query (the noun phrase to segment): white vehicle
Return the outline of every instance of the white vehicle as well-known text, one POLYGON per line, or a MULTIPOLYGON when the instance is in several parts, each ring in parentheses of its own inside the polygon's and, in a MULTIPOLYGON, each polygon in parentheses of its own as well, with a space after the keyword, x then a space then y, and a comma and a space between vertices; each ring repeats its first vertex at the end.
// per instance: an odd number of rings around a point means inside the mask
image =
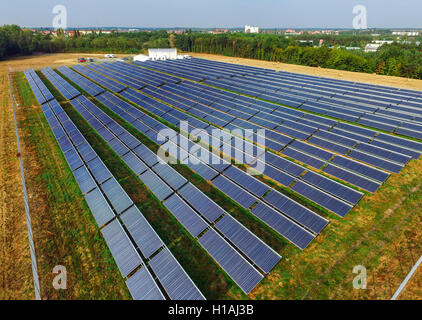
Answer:
POLYGON ((105 58, 115 58, 115 55, 113 54, 105 54, 105 58))

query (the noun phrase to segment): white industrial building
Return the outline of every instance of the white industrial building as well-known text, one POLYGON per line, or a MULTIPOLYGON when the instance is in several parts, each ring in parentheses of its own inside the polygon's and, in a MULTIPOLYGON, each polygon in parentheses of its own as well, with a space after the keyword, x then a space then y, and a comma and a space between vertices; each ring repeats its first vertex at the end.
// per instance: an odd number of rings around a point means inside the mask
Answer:
POLYGON ((245 33, 259 33, 259 27, 257 27, 246 25, 245 28, 245 33))
POLYGON ((177 59, 177 49, 175 48, 153 48, 148 50, 149 54, 149 58, 152 60, 162 60, 173 59, 177 59))
POLYGON ((133 61, 145 62, 146 61, 151 60, 149 56, 142 54, 138 54, 140 55, 137 55, 133 57, 133 61))

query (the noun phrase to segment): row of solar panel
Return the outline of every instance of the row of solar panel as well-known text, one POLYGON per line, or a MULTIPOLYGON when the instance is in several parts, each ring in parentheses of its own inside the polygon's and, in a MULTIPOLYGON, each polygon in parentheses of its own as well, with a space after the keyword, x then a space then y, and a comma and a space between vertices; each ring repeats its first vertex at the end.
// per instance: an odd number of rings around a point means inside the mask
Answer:
MULTIPOLYGON (((289 156, 294 159, 305 163, 311 165, 319 169, 323 166, 325 162, 319 161, 302 153, 296 151, 289 153, 289 156)), ((365 179, 355 178, 352 176, 345 176, 343 177, 352 178, 348 182, 361 187, 371 186, 369 191, 374 192, 378 188, 380 184, 372 183, 371 185, 371 181, 365 181, 365 179)), ((250 127, 249 122, 243 122, 237 119, 224 128, 232 130, 242 128, 249 129, 250 127), (240 125, 240 127, 234 125, 233 123, 240 125)), ((368 172, 372 172, 369 169, 373 169, 369 167, 368 170, 361 170, 357 171, 357 173, 365 175, 368 172)), ((275 137, 271 132, 267 131, 266 132, 267 137, 269 132, 271 137, 275 137)), ((260 129, 261 127, 255 125, 255 129, 260 129)), ((184 110, 189 112, 192 110, 189 108, 184 110)), ((290 140, 284 142, 290 143, 292 139, 288 139, 290 140)), ((159 98, 163 95, 154 95, 159 98)), ((361 167, 357 166, 356 168, 360 169, 361 167)), ((322 147, 326 147, 326 145, 322 145, 322 147)), ((151 93, 151 90, 149 90, 148 93, 151 93)), ((321 152, 323 150, 319 149, 321 152)), ((158 91, 159 89, 154 90, 158 91)), ((365 169, 367 166, 364 166, 365 169)), ((316 153, 319 154, 319 152, 316 153)))
MULTIPOLYGON (((162 248, 164 244, 106 167, 74 125, 57 102, 53 99, 51 110, 46 103, 42 108, 49 124, 53 125, 52 132, 57 132, 54 128, 60 127, 64 128, 65 135, 61 137, 55 133, 58 142, 65 156, 82 191, 86 193, 85 198, 97 221, 99 226, 107 224, 101 231, 123 276, 126 277, 135 270, 141 268, 132 277, 127 280, 127 284, 135 299, 164 299, 164 296, 119 221, 115 219, 115 214, 119 214, 135 243, 146 259, 162 248), (142 277, 142 282, 137 281, 138 277, 142 277)), ((168 250, 164 248, 158 255, 153 257, 149 264, 153 266, 163 251, 172 260, 167 266, 167 274, 157 277, 171 299, 205 299, 168 250), (178 277, 169 282, 167 278, 169 273, 177 272, 178 277), (175 284, 183 287, 183 289, 175 290, 175 284)), ((153 268, 156 276, 158 267, 153 268)))
POLYGON ((91 81, 72 70, 66 66, 61 66, 63 67, 58 68, 58 71, 78 86, 89 94, 93 96, 95 96, 105 91, 105 90, 91 81))
MULTIPOLYGON (((397 132, 406 135, 418 138, 421 138, 421 133, 416 131, 422 129, 420 125, 404 121, 410 118, 402 113, 394 113, 394 117, 402 121, 392 120, 397 122, 397 126, 386 125, 381 122, 373 121, 366 119, 372 116, 366 112, 377 112, 381 105, 378 102, 375 107, 368 106, 368 98, 378 98, 378 96, 360 95, 363 100, 354 100, 358 103, 341 103, 341 100, 331 98, 335 92, 338 95, 346 94, 348 92, 343 90, 338 90, 331 88, 324 93, 324 87, 319 86, 314 90, 302 88, 306 86, 302 82, 296 86, 291 84, 283 86, 283 82, 278 83, 273 79, 266 81, 265 77, 253 76, 255 77, 244 77, 244 79, 248 79, 254 88, 261 87, 269 90, 262 93, 262 95, 268 95, 268 100, 273 100, 278 95, 279 99, 283 99, 286 95, 292 94, 300 97, 300 89, 308 93, 314 93, 315 97, 307 95, 308 98, 315 98, 315 101, 320 100, 322 95, 325 102, 332 103, 333 105, 325 103, 319 103, 316 111, 313 106, 311 111, 326 114, 328 110, 332 110, 337 105, 341 105, 343 113, 347 115, 342 120, 357 121, 363 114, 365 119, 364 123, 362 123, 376 128, 392 132, 400 128, 397 132), (282 90, 284 86, 288 90, 282 90), (349 114, 349 107, 352 107, 349 114), (362 111, 360 113, 356 112, 358 110, 362 111), (279 94, 283 91, 283 95, 279 94), (321 109, 326 109, 325 111, 321 109)), ((237 85, 241 83, 247 84, 248 82, 242 82, 242 79, 235 78, 228 84, 237 85)), ((401 102, 393 99, 379 98, 394 104, 401 102)), ((349 97, 338 96, 343 100, 350 101, 349 97)), ((387 103, 382 110, 385 110, 392 107, 387 103)), ((413 109, 406 109, 409 113, 418 111, 413 109)), ((286 79, 285 83, 294 82, 294 80, 286 79)), ((219 80, 220 82, 227 83, 226 80, 219 80)), ((306 104, 302 107, 307 109, 306 104)), ((199 71, 203 74, 203 69, 199 71)), ((263 97, 259 94, 257 96, 263 97)))
POLYGON ((102 86, 112 91, 117 93, 120 92, 126 88, 127 87, 119 83, 118 82, 104 76, 85 67, 80 65, 76 65, 72 67, 72 68, 78 72, 90 78, 102 86))
POLYGON ((24 72, 32 91, 34 94, 37 100, 40 105, 53 99, 55 98, 53 96, 32 68, 24 72))
MULTIPOLYGON (((196 237, 210 227, 183 199, 173 192, 180 188, 180 195, 186 194, 191 206, 206 217, 208 212, 213 206, 218 207, 208 198, 196 189, 196 194, 201 196, 202 203, 193 200, 192 196, 196 196, 192 193, 193 185, 187 184, 185 179, 180 177, 184 181, 178 181, 174 177, 177 172, 171 171, 171 167, 158 163, 151 166, 151 170, 149 170, 140 175, 140 179, 144 182, 157 197, 162 198, 164 204, 189 232, 196 237), (170 194, 163 195, 164 180, 173 190, 166 186, 170 194), (204 213, 204 204, 207 205, 204 213), (160 177, 155 175, 154 170, 160 177)), ((248 246, 257 247, 261 248, 260 253, 251 251, 246 254, 252 261, 262 268, 269 272, 278 261, 280 257, 256 237, 252 235, 249 239, 248 246)), ((243 244, 243 241, 237 241, 232 230, 224 235, 229 239, 233 238, 235 246, 238 243, 243 244)), ((228 271, 229 275, 237 282, 243 277, 238 272, 228 271)), ((258 283, 249 282, 249 286, 244 286, 240 280, 239 284, 247 293, 258 283)), ((235 222, 238 228, 244 232, 251 235, 250 232, 237 222, 235 222)), ((138 154, 139 145, 133 152, 142 157, 145 152, 138 154)), ((247 267, 249 275, 257 272, 247 267)), ((107 101, 102 100, 104 104, 110 106, 110 101, 106 97, 107 101)), ((232 258, 240 256, 237 252, 236 255, 232 254, 232 258)), ((120 134, 116 139, 121 137, 124 134, 120 134)), ((221 207, 219 212, 223 213, 221 207)), ((226 244, 226 248, 231 247, 226 244)), ((98 112, 103 112, 99 109, 98 112)), ((121 128, 122 132, 125 129, 121 128)))
POLYGON ((66 81, 54 71, 49 67, 42 69, 42 72, 46 77, 55 87, 67 100, 69 100, 81 94, 78 90, 77 90, 66 81))
MULTIPOLYGON (((386 159, 378 161, 372 158, 368 158, 370 164, 381 167, 388 170, 395 172, 400 169, 400 165, 388 162, 395 161, 401 163, 402 165, 401 167, 409 161, 409 157, 385 150, 381 150, 377 147, 369 145, 367 145, 364 152, 371 154, 381 157, 386 156, 386 159)), ((349 153, 350 148, 354 147, 357 142, 349 146, 349 148, 345 148, 341 146, 336 146, 335 143, 339 141, 334 141, 333 147, 338 147, 333 151, 339 152, 345 154, 349 153)), ((284 133, 289 134, 298 138, 306 139, 308 137, 307 135, 299 136, 295 135, 294 131, 285 128, 284 133)), ((262 119, 259 123, 267 126, 271 126, 271 122, 262 119)), ((249 122, 250 121, 257 123, 256 116, 249 116, 243 118, 249 118, 249 122)), ((303 125, 295 124, 294 126, 299 127, 305 132, 307 126, 303 125)), ((320 168, 323 163, 319 162, 313 163, 315 167, 316 164, 316 168, 320 168)), ((313 128, 307 133, 310 134, 317 129, 313 128)), ((233 122, 239 124, 240 120, 237 120, 233 122)), ((363 159, 357 156, 356 160, 361 160, 363 159)), ((351 156, 352 158, 356 155, 352 152, 351 156)), ((277 118, 272 115, 272 119, 277 118)), ((215 103, 211 106, 215 107, 215 103)), ((291 123, 290 126, 293 126, 291 123)))
MULTIPOLYGON (((304 221, 306 225, 316 232, 320 232, 327 222, 325 219, 318 218, 319 222, 317 222, 312 219, 310 221, 306 221, 306 217, 310 215, 315 217, 315 214, 302 207, 300 211, 303 216, 303 221, 304 221)), ((247 208, 251 206, 256 200, 253 196, 239 187, 239 190, 242 192, 243 196, 242 198, 237 198, 239 203, 247 208)), ((211 164, 216 162, 212 160, 210 164, 215 169, 222 171, 230 165, 228 164, 223 164, 219 166, 211 164)), ((198 171, 203 172, 205 171, 208 176, 210 170, 203 170, 204 166, 205 165, 201 164, 201 170, 198 171)), ((291 209, 284 212, 284 214, 292 214, 289 212, 294 210, 291 209)), ((197 170, 196 165, 191 165, 192 170, 197 170)), ((229 182, 236 190, 236 186, 230 181, 229 182)), ((296 215, 296 218, 302 218, 300 215, 296 215)), ((250 185, 246 187, 250 189, 250 185)), ((296 206, 295 210, 299 209, 296 206)), ((274 211, 275 215, 277 213, 274 211)))

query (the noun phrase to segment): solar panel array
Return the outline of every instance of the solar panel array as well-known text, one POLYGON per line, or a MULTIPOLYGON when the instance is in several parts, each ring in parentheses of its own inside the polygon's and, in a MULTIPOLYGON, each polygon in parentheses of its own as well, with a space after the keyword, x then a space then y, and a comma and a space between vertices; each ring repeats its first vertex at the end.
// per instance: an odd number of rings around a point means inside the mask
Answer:
POLYGON ((51 100, 55 98, 53 96, 32 68, 24 72, 32 91, 34 94, 39 104, 42 104, 51 100))
POLYGON ((112 91, 117 93, 120 92, 126 88, 125 86, 115 81, 100 74, 85 67, 81 65, 76 65, 72 67, 72 68, 78 72, 90 78, 99 84, 108 89, 112 91))
POLYGON ((105 91, 105 90, 96 84, 81 75, 67 67, 68 66, 63 66, 59 68, 57 70, 85 91, 89 93, 90 95, 95 96, 105 91))
MULTIPOLYGON (((114 140, 120 141, 121 146, 125 146, 126 153, 121 156, 130 168, 134 168, 125 160, 125 154, 132 153, 134 158, 141 162, 145 170, 139 172, 132 169, 157 198, 162 201, 167 208, 194 238, 201 237, 209 232, 212 222, 222 216, 228 216, 226 212, 174 170, 168 164, 160 163, 156 155, 117 123, 109 117, 100 109, 84 97, 80 97, 70 102, 91 125, 95 121, 103 121, 104 128, 108 128, 114 137, 106 141, 118 154, 121 148, 116 149, 116 145, 110 142, 114 140), (213 214, 214 219, 210 218, 213 214)), ((232 217, 230 226, 226 226, 218 237, 224 242, 230 256, 234 255, 243 261, 249 270, 245 276, 246 278, 251 274, 260 274, 259 279, 254 276, 247 286, 243 286, 241 281, 239 285, 247 294, 262 278, 261 273, 257 270, 228 243, 221 237, 224 236, 232 240, 233 245, 245 248, 261 248, 260 255, 253 251, 242 252, 263 271, 268 273, 274 266, 282 258, 232 217), (238 235, 239 231, 244 236, 241 240, 238 235), (252 281, 258 279, 256 283, 252 281)), ((125 108, 134 108, 107 92, 97 98, 106 106, 113 110, 121 109, 119 113, 122 118, 125 108)), ((243 278, 235 269, 224 270, 234 279, 243 278)), ((155 123, 153 118, 149 118, 148 124, 155 123)), ((144 119, 148 115, 144 114, 140 119, 144 119)), ((222 228, 226 225, 222 222, 222 228)))
POLYGON ((147 221, 80 132, 55 99, 41 106, 43 112, 82 192, 93 214, 109 248, 123 277, 127 278, 127 284, 132 294, 135 299, 165 299, 158 283, 166 289, 167 281, 175 296, 179 294, 184 299, 205 299, 201 293, 179 264, 147 221), (153 263, 164 250, 168 260, 166 267, 167 271, 178 275, 170 281, 159 278, 157 282, 149 270, 149 266, 155 273, 159 270, 153 263), (158 252, 146 265, 145 261, 158 252), (130 277, 134 271, 134 278, 130 277), (126 232, 122 225, 129 231, 126 232), (123 224, 117 218, 119 216, 123 224))
POLYGON ((45 67, 47 68, 42 69, 42 72, 46 77, 55 87, 67 100, 69 100, 81 94, 78 90, 77 90, 66 81, 53 70, 49 67, 45 67))
POLYGON ((163 71, 174 70, 180 75, 195 81, 205 80, 205 82, 223 88, 228 88, 252 96, 325 115, 375 128, 382 130, 420 139, 422 138, 422 123, 421 112, 422 100, 420 92, 416 91, 377 86, 297 74, 263 69, 246 69, 240 66, 198 59, 194 59, 187 61, 162 61, 158 63, 148 62, 142 64, 150 67, 154 65, 163 71))
MULTIPOLYGON (((262 201, 275 208, 268 211, 268 214, 274 216, 270 222, 269 226, 303 250, 316 237, 311 232, 318 233, 327 225, 328 221, 313 212, 274 190, 270 194, 272 199, 272 203, 268 202, 268 194, 265 198, 259 199, 253 194, 252 189, 237 178, 220 176, 212 181, 213 185, 225 193, 248 210, 252 206, 256 203, 262 201), (301 240, 299 244, 293 240, 297 238, 301 240), (292 230, 300 235, 293 234, 292 230), (244 184, 243 188, 240 184, 244 184), (308 241, 302 241, 304 239, 308 241)), ((166 128, 162 123, 147 115, 136 108, 109 93, 105 93, 98 98, 101 102, 123 118, 127 118, 128 115, 134 119, 132 125, 144 134, 150 137, 157 137, 158 133, 158 129, 166 128), (142 123, 141 127, 138 123, 142 123)), ((171 194, 166 184, 162 183, 154 173, 148 172, 140 176, 148 187, 155 192, 157 197, 162 200, 171 194)), ((225 169, 231 167, 230 163, 215 164, 216 161, 203 162, 200 158, 195 161, 203 168, 216 171, 226 176, 225 169)), ((156 155, 155 158, 150 156, 149 165, 154 166, 158 161, 156 155)), ((262 188, 263 184, 251 176, 248 176, 248 180, 251 179, 262 188)), ((201 146, 192 143, 187 145, 189 150, 194 144, 198 148, 204 150, 201 146)), ((246 173, 242 172, 238 172, 237 177, 241 176, 244 180, 246 173)), ((183 144, 179 143, 176 145, 182 149, 187 148, 183 144)), ((156 143, 164 144, 166 140, 162 138, 162 141, 156 143)), ((190 167, 196 171, 195 165, 190 167)), ((201 169, 197 173, 201 174, 201 169)), ((182 162, 185 159, 181 157, 182 162)))

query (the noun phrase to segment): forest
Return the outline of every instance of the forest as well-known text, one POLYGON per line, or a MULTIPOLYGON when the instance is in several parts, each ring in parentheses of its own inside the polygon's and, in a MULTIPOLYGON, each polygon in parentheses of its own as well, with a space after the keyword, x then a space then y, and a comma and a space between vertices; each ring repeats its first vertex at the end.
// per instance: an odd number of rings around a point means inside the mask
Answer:
POLYGON ((213 34, 198 32, 193 32, 189 30, 181 34, 170 34, 165 30, 159 30, 147 32, 134 32, 103 34, 104 33, 81 35, 76 29, 74 37, 69 37, 59 30, 57 36, 47 35, 22 29, 17 25, 0 26, 0 59, 18 55, 27 55, 36 52, 50 53, 67 52, 110 52, 131 54, 145 52, 148 48, 157 47, 175 47, 185 52, 209 53, 236 57, 256 59, 302 65, 359 72, 372 73, 418 79, 422 79, 422 47, 413 43, 401 43, 385 44, 375 53, 365 53, 360 50, 347 51, 342 47, 357 46, 363 47, 373 39, 369 34, 360 34, 348 33, 337 35, 306 35, 299 37, 288 37, 276 34, 253 34, 235 33, 213 34), (319 43, 319 39, 324 39, 323 46, 313 46, 308 43, 319 43))

